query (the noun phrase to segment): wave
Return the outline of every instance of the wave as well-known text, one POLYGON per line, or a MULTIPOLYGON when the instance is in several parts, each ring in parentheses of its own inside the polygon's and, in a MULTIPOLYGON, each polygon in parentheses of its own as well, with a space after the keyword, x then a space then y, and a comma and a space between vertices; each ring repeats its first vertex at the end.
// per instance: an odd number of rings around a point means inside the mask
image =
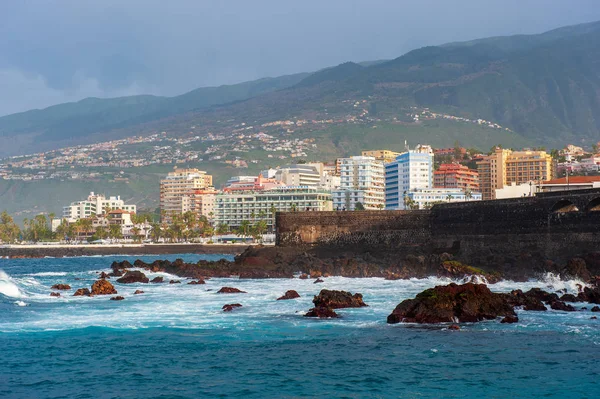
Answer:
POLYGON ((10 276, 2 270, 0 270, 0 294, 9 297, 15 298, 19 298, 23 296, 23 295, 18 287, 10 276))
POLYGON ((25 274, 28 276, 33 276, 31 277, 37 276, 41 276, 39 277, 46 276, 66 276, 67 274, 67 272, 41 272, 37 273, 25 274))

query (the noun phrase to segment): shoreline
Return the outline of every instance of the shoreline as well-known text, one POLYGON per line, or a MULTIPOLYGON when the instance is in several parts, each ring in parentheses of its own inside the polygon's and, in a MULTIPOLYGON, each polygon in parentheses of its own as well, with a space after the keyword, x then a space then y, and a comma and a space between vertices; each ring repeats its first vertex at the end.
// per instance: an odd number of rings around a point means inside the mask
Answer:
POLYGON ((246 244, 131 244, 89 245, 84 244, 80 245, 16 245, 0 247, 0 258, 19 259, 19 258, 68 257, 104 255, 147 255, 180 254, 188 253, 193 254, 218 254, 239 255, 250 245, 246 244))

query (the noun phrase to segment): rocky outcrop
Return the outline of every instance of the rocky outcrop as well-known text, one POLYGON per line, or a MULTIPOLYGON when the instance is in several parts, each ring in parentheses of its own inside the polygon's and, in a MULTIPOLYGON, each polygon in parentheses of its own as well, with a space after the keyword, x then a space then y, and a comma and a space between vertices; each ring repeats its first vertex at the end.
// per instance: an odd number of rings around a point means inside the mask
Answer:
POLYGON ((110 279, 110 278, 109 274, 105 273, 106 272, 101 272, 99 276, 99 279, 110 279))
POLYGON ((222 307, 223 311, 225 312, 229 312, 236 308, 242 307, 242 305, 238 303, 233 303, 235 304, 227 304, 222 307))
POLYGON ((488 273, 481 269, 472 266, 461 264, 463 263, 453 260, 446 260, 441 263, 437 275, 439 277, 445 277, 455 279, 463 279, 476 276, 484 278, 487 282, 492 284, 498 282, 501 277, 499 273, 488 273))
POLYGON ((294 290, 288 290, 284 295, 276 299, 279 300, 288 300, 298 298, 301 296, 294 290))
POLYGON ((505 316, 501 321, 501 323, 517 323, 519 320, 517 316, 507 315, 509 316, 505 316))
POLYGON ((314 284, 321 283, 322 283, 325 281, 320 278, 317 278, 314 282, 314 284))
POLYGON ((182 282, 178 280, 171 280, 170 279, 169 284, 179 284, 182 282))
POLYGON ((522 290, 514 290, 510 292, 512 293, 506 295, 507 300, 512 306, 516 306, 523 307, 524 310, 531 311, 546 311, 547 309, 543 302, 536 295, 537 291, 533 291, 531 290, 524 294, 522 290))
POLYGON ((74 296, 91 296, 91 293, 89 289, 85 288, 79 288, 81 289, 77 289, 73 295, 74 296))
POLYGON ((52 292, 51 291, 50 296, 55 297, 60 297, 61 295, 60 293, 56 292, 52 292))
POLYGON ((70 290, 71 288, 71 286, 67 284, 56 284, 52 286, 51 289, 60 290, 70 290))
POLYGON ((506 295, 491 292, 486 285, 469 283, 461 285, 453 284, 445 286, 439 286, 423 291, 413 299, 408 299, 400 303, 387 318, 387 323, 398 323, 402 322, 423 323, 464 322, 474 322, 493 319, 498 317, 517 316, 506 295))
POLYGON ((98 280, 92 284, 91 289, 91 294, 94 295, 108 295, 117 294, 117 291, 111 283, 105 280, 98 280))
POLYGON ((129 271, 122 277, 116 280, 119 283, 125 284, 138 283, 148 283, 149 281, 145 274, 140 271, 134 270, 136 271, 129 271))
POLYGON ((324 307, 316 307, 311 309, 303 316, 308 317, 329 318, 338 318, 339 316, 335 311, 330 308, 324 307))
POLYGON ((552 302, 551 301, 550 305, 553 310, 558 310, 572 312, 577 310, 573 307, 574 306, 569 305, 564 302, 557 300, 552 302))
POLYGON ((323 307, 332 309, 347 308, 356 308, 369 306, 363 302, 362 294, 358 293, 352 294, 351 292, 322 289, 318 295, 314 297, 313 302, 316 308, 323 307))
POLYGON ((120 301, 126 299, 122 296, 114 296, 116 297, 111 297, 110 300, 116 301, 120 301))
POLYGON ((562 273, 566 276, 575 278, 579 278, 584 281, 588 281, 593 277, 587 267, 585 260, 581 258, 571 258, 562 273))
POLYGON ((304 280, 309 278, 310 277, 306 274, 304 273, 300 275, 299 278, 300 279, 304 279, 304 280))
POLYGON ((202 279, 198 279, 200 280, 193 280, 187 283, 189 285, 200 285, 205 284, 205 281, 202 279))
POLYGON ((158 276, 154 278, 149 282, 154 283, 162 283, 164 282, 164 278, 162 276, 158 276))
POLYGON ((600 307, 598 306, 594 306, 593 308, 592 306, 591 312, 600 312, 600 307))
POLYGON ((134 293, 134 295, 143 294, 144 294, 144 291, 140 290, 136 290, 134 293))
POLYGON ((223 294, 224 293, 228 294, 235 293, 246 293, 246 292, 233 287, 222 287, 217 293, 223 294))

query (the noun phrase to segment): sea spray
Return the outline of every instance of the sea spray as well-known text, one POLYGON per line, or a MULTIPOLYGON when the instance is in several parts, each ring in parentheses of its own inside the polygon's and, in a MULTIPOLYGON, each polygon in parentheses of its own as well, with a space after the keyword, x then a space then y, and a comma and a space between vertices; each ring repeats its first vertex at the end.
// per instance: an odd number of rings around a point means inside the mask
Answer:
POLYGON ((9 297, 15 298, 19 298, 23 296, 17 285, 16 285, 11 277, 7 273, 0 269, 0 294, 9 297))

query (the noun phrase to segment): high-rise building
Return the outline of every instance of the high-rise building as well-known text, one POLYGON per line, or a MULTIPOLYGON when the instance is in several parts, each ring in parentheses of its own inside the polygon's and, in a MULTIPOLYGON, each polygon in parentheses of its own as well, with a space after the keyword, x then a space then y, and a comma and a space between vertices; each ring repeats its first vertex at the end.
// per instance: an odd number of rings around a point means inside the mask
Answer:
POLYGON ((463 190, 468 190, 472 192, 479 192, 479 176, 478 172, 458 163, 452 163, 450 164, 441 164, 438 170, 434 171, 434 188, 451 188, 463 190))
POLYGON ((176 213, 180 214, 190 210, 190 197, 199 195, 198 192, 212 187, 212 176, 203 171, 196 169, 180 169, 176 167, 172 172, 169 172, 165 179, 160 180, 160 208, 164 215, 167 222, 170 220, 169 215, 176 213))
POLYGON ((371 210, 382 209, 385 205, 385 189, 384 170, 383 163, 372 157, 360 156, 354 156, 340 159, 340 187, 332 192, 334 209, 343 210, 355 210, 357 203, 361 203, 365 210, 371 210))
POLYGON ((385 163, 393 162, 400 153, 391 151, 389 150, 364 150, 366 151, 362 151, 362 156, 374 157, 376 160, 381 161, 385 163))
POLYGON ((498 148, 496 148, 492 154, 484 157, 477 164, 480 182, 480 189, 484 200, 496 199, 495 189, 501 189, 507 185, 515 184, 518 185, 529 182, 538 182, 552 179, 555 175, 555 164, 551 155, 543 151, 515 151, 498 148))
POLYGON ((391 210, 406 209, 406 203, 405 198, 409 192, 418 189, 428 189, 433 187, 433 162, 434 156, 432 148, 427 145, 419 145, 413 150, 409 150, 397 156, 395 160, 385 165, 385 208, 391 210))
POLYGON ((295 164, 293 165, 289 165, 278 168, 275 173, 274 178, 282 182, 288 186, 295 186, 318 187, 321 182, 321 172, 318 170, 316 165, 302 164, 295 164))
POLYGON ((96 215, 104 214, 108 210, 121 210, 133 213, 136 213, 136 205, 129 205, 124 203, 120 196, 109 196, 108 198, 101 194, 96 194, 92 191, 86 200, 73 202, 68 206, 63 207, 63 211, 62 218, 67 220, 69 222, 73 222, 83 218, 89 218, 96 215))

